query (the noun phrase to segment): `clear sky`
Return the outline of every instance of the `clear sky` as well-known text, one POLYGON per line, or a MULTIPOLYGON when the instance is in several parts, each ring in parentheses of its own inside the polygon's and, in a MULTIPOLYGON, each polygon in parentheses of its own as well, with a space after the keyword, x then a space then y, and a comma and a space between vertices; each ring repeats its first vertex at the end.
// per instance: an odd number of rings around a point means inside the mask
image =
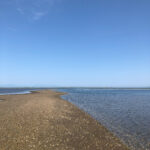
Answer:
POLYGON ((80 86, 121 87, 150 87, 150 0, 0 0, 0 86, 80 86))

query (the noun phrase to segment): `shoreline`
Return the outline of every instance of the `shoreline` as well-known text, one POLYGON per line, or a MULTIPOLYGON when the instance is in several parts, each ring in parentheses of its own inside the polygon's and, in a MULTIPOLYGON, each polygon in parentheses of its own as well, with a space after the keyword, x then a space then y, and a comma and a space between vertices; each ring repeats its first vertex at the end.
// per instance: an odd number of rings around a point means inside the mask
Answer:
POLYGON ((93 89, 108 90, 124 90, 122 91, 131 90, 135 91, 138 90, 143 90, 141 91, 146 90, 146 91, 148 90, 149 92, 150 88, 108 88, 94 87, 88 87, 90 88, 86 87, 63 87, 61 88, 57 87, 51 88, 53 87, 47 88, 42 88, 38 87, 40 88, 34 87, 36 88, 32 87, 34 88, 23 87, 19 88, 18 86, 17 88, 11 87, 13 88, 7 87, 9 88, 5 87, 5 88, 0 87, 0 89, 27 89, 24 91, 16 92, 12 93, 14 92, 10 93, 0 93, 0 97, 2 95, 15 95, 22 94, 20 95, 24 94, 28 94, 32 93, 32 91, 48 90, 55 91, 54 89, 73 89, 71 88, 75 89, 73 88, 89 89, 93 89))
POLYGON ((0 104, 0 140, 0 149, 17 150, 25 150, 29 149, 42 150, 53 150, 57 149, 62 150, 130 150, 123 143, 102 125, 85 112, 81 110, 73 104, 59 97, 67 93, 56 92, 52 90, 41 90, 39 91, 31 91, 31 93, 24 94, 8 95, 0 95, 0 100, 4 100, 0 104))

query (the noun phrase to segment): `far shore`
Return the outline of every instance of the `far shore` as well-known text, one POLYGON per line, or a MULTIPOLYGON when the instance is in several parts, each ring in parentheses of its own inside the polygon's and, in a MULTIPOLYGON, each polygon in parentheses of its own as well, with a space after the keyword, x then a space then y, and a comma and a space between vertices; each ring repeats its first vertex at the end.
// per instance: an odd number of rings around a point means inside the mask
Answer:
POLYGON ((61 94, 62 95, 66 93, 57 92, 50 90, 43 90, 39 91, 34 91, 28 94, 4 95, 0 95, 0 150, 130 150, 122 142, 103 126, 86 113, 81 110, 74 105, 60 98, 61 94))

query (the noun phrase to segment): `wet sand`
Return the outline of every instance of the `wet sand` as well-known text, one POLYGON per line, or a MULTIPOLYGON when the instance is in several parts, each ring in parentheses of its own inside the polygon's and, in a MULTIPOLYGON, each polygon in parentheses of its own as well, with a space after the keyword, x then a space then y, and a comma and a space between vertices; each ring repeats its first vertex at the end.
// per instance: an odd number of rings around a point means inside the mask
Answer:
POLYGON ((126 146, 120 142, 120 140, 116 137, 104 127, 86 113, 82 111, 72 104, 60 98, 60 94, 61 95, 65 93, 56 92, 48 90, 42 90, 44 91, 33 92, 29 94, 17 95, 0 95, 0 103, 0 150, 129 150, 126 146))

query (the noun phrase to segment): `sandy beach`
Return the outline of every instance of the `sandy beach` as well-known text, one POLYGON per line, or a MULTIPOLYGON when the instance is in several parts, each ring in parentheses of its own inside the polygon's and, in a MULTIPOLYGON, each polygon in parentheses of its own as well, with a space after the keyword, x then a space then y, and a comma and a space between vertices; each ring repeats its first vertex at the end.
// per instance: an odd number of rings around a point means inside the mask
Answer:
POLYGON ((15 95, 0 95, 0 113, 0 150, 128 150, 128 148, 117 138, 110 132, 104 127, 91 117, 87 114, 72 104, 60 98, 63 93, 46 90, 41 91, 33 92, 29 94, 15 95))

